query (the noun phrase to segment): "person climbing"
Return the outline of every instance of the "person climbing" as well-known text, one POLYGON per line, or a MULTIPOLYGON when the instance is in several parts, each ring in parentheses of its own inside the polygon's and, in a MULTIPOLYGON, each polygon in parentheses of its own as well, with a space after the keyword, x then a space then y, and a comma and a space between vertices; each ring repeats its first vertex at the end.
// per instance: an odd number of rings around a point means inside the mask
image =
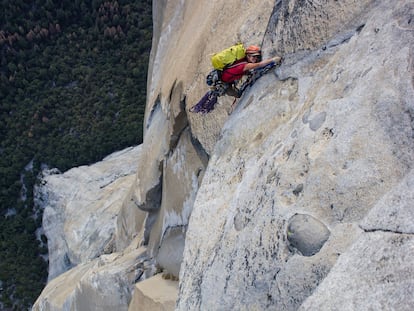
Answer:
POLYGON ((206 76, 206 83, 210 86, 210 90, 204 95, 198 103, 189 109, 190 112, 199 113, 207 113, 213 110, 219 96, 226 95, 236 97, 231 107, 233 108, 237 98, 240 98, 247 87, 251 86, 262 76, 268 72, 277 65, 281 64, 282 59, 279 55, 262 61, 262 55, 260 47, 251 44, 246 50, 241 42, 218 53, 213 54, 211 59, 214 69, 206 76), (235 85, 244 77, 242 76, 248 76, 239 87, 235 85))
POLYGON ((242 59, 238 60, 231 65, 225 68, 222 72, 221 76, 221 80, 229 86, 226 91, 226 94, 240 99, 242 92, 236 87, 235 82, 239 80, 244 76, 250 74, 252 70, 265 66, 273 62, 276 64, 280 64, 281 60, 281 56, 276 56, 270 59, 262 60, 262 55, 260 47, 253 45, 248 46, 245 52, 246 56, 242 59))

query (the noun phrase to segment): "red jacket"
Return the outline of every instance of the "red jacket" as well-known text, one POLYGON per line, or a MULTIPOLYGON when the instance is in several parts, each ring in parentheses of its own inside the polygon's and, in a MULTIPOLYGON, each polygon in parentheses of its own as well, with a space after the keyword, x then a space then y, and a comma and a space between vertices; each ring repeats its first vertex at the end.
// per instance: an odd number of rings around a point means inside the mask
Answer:
POLYGON ((241 79, 244 74, 246 74, 243 69, 247 63, 246 58, 241 59, 235 62, 235 63, 228 67, 224 69, 221 76, 221 80, 226 83, 228 83, 241 79))

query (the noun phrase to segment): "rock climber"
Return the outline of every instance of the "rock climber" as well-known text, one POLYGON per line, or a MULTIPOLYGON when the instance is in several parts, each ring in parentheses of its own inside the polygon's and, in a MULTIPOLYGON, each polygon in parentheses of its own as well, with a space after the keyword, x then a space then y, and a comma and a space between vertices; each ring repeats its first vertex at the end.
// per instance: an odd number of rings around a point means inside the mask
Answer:
POLYGON ((223 71, 221 75, 221 80, 225 83, 230 84, 226 91, 227 95, 236 97, 237 98, 241 97, 241 92, 237 89, 235 85, 235 81, 240 80, 244 75, 248 75, 252 70, 258 68, 263 67, 273 62, 277 64, 280 64, 282 58, 280 56, 276 56, 270 59, 262 60, 262 55, 260 47, 253 45, 251 45, 245 49, 246 56, 227 67, 223 71))

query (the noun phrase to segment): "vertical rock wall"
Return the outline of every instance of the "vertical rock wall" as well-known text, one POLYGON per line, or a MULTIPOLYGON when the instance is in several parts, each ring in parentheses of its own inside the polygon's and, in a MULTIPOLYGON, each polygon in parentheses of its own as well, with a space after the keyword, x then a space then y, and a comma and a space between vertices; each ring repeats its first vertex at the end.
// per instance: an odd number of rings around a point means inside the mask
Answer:
POLYGON ((411 294, 414 281, 406 276, 414 274, 414 264, 409 260, 414 246, 412 231, 401 218, 412 218, 414 212, 412 196, 405 194, 410 178, 414 157, 413 114, 414 110, 412 28, 413 6, 403 1, 354 2, 320 1, 277 1, 273 23, 263 42, 288 52, 280 69, 257 82, 243 97, 223 128, 221 138, 216 144, 195 203, 189 226, 180 277, 179 310, 367 310, 371 309, 408 310, 414 306, 411 294), (393 199, 380 200, 386 194, 393 199))

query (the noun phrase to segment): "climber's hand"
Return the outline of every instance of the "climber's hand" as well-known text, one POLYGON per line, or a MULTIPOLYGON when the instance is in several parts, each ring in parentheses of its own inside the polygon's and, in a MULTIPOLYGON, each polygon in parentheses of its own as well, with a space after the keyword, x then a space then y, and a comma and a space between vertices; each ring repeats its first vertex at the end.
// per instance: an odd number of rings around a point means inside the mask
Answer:
POLYGON ((283 59, 279 56, 276 56, 271 59, 271 60, 277 64, 280 65, 282 60, 283 59))

